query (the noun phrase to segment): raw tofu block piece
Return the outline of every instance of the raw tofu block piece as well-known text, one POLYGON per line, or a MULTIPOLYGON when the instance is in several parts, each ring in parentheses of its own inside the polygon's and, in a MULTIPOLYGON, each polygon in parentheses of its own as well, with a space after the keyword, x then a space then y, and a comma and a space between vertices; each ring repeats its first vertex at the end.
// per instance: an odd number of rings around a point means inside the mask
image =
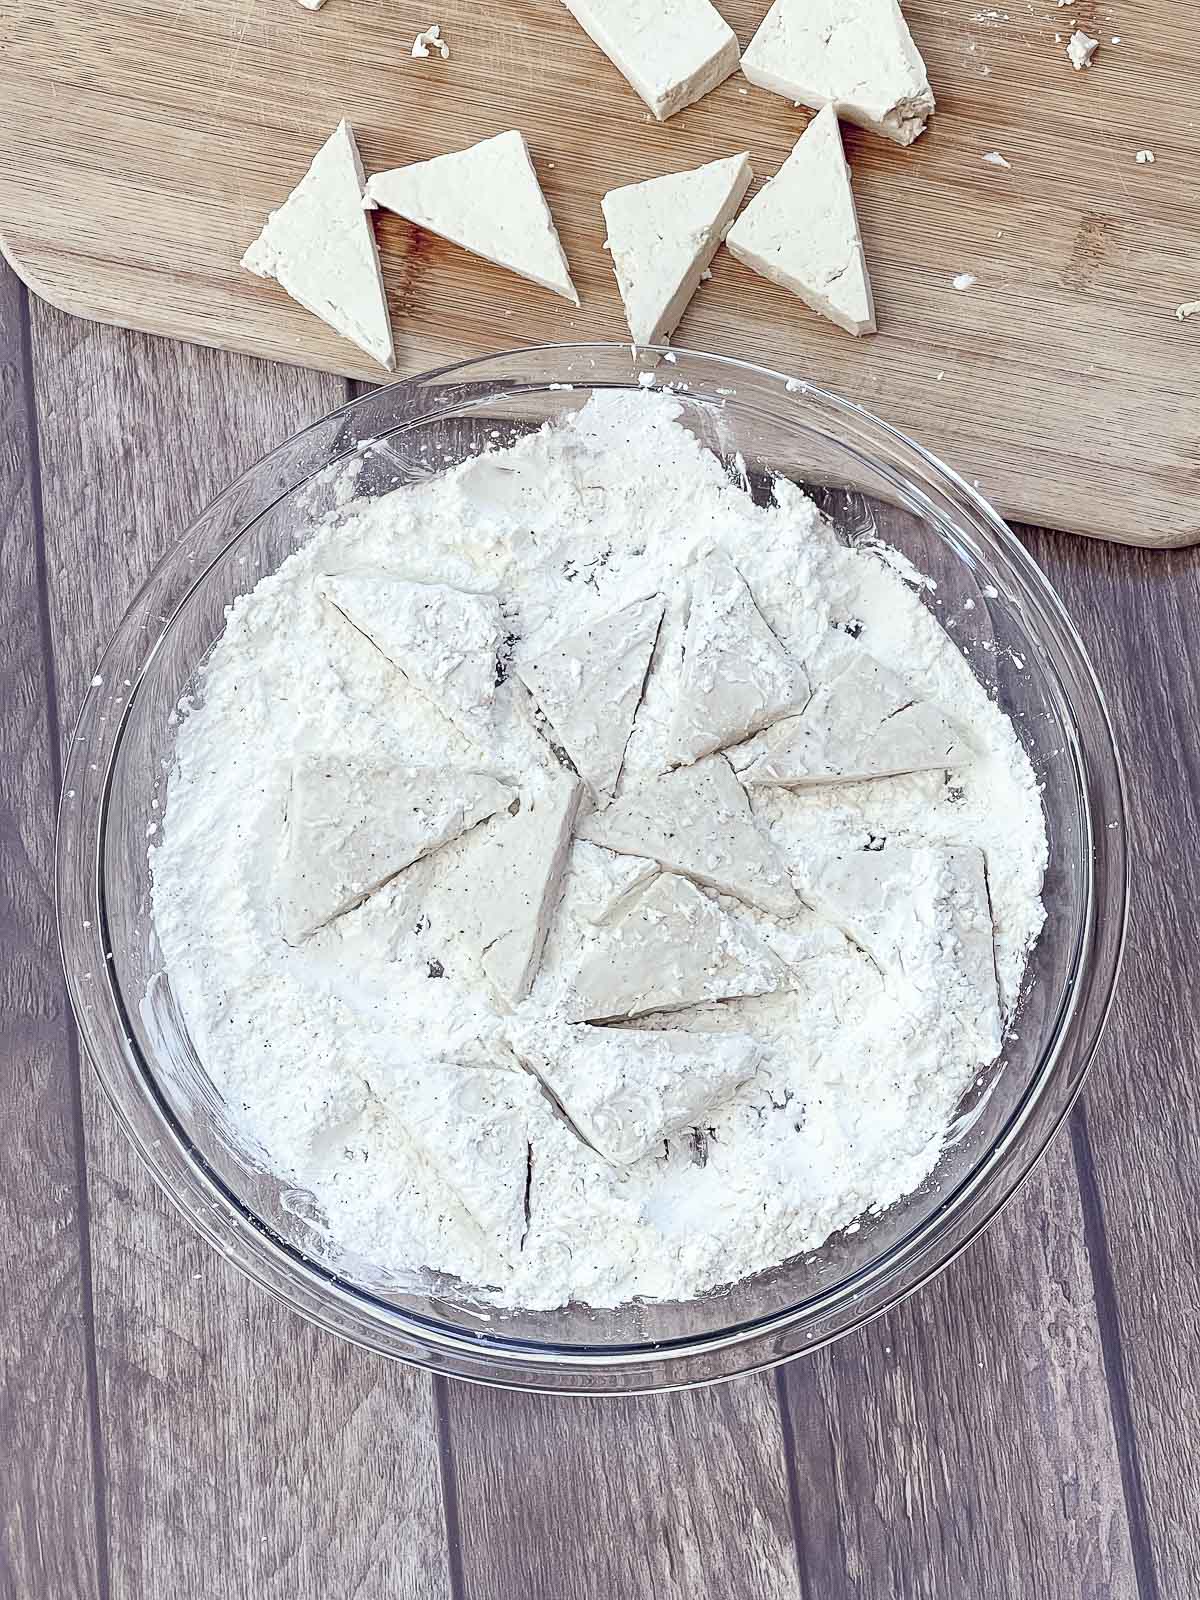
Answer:
POLYGON ((287 807, 281 902, 285 940, 294 945, 362 901, 399 872, 510 804, 517 792, 488 773, 467 770, 435 768, 312 756, 298 761, 293 769, 287 807))
POLYGON ((513 667, 546 717, 559 741, 598 802, 610 799, 616 787, 666 604, 661 596, 653 596, 606 615, 543 646, 533 645, 530 658, 516 663, 513 667))
POLYGON ((402 1128, 420 1155, 477 1225, 500 1260, 511 1265, 517 1258, 526 1232, 525 1197, 532 1138, 541 1108, 542 1093, 526 1073, 515 1070, 430 1061, 396 1074, 385 1086, 372 1079, 372 1090, 402 1128))
POLYGON ((830 919, 870 956, 885 976, 927 995, 936 995, 974 1041, 981 1061, 990 1063, 1002 1050, 1002 1023, 995 964, 994 935, 983 852, 970 847, 909 849, 889 843, 883 850, 851 852, 811 864, 803 873, 803 897, 813 908, 830 919))
POLYGON ((802 907, 783 864, 755 821, 746 794, 723 755, 715 754, 646 782, 584 821, 577 830, 580 838, 635 857, 648 857, 666 868, 785 919, 797 914, 802 907))
POLYGON ((584 789, 575 779, 564 776, 522 790, 518 814, 495 816, 455 864, 449 876, 429 892, 428 911, 433 933, 458 939, 480 965, 502 1003, 513 1006, 526 996, 537 972, 550 923, 560 895, 576 812, 584 789))
POLYGON ((817 111, 830 105, 839 117, 877 132, 904 146, 913 142, 924 129, 935 104, 924 63, 896 0, 776 0, 742 57, 742 70, 752 82, 817 111))
POLYGON ((743 153, 693 170, 670 174, 607 192, 602 201, 609 246, 631 336, 637 346, 667 344, 721 242, 754 175, 747 154, 743 153))
POLYGON ((674 765, 684 764, 743 739, 780 717, 801 710, 809 698, 808 680, 802 664, 792 658, 764 621, 744 580, 725 553, 717 549, 695 563, 678 698, 671 726, 671 760, 674 765))
POLYGON ((322 596, 468 737, 477 741, 488 739, 497 678, 497 655, 503 636, 501 613, 495 597, 439 585, 407 581, 376 571, 326 576, 317 583, 322 596))
POLYGON ((824 110, 809 125, 778 174, 753 199, 729 231, 726 242, 732 254, 762 276, 790 290, 814 310, 855 336, 877 330, 872 292, 866 266, 853 195, 836 116, 832 110, 824 110))
POLYGON ((544 198, 523 134, 515 130, 492 137, 466 149, 372 176, 367 186, 368 200, 400 215, 410 221, 579 305, 579 300, 550 210, 544 198))
POLYGON ((306 9, 315 10, 320 9, 324 4, 326 0, 299 0, 299 3, 303 5, 306 9))
POLYGON ((784 982, 783 968, 757 937, 681 876, 662 872, 585 956, 575 976, 568 1014, 572 1021, 612 1021, 740 996, 772 992, 784 982))
POLYGON ((658 862, 637 857, 625 856, 583 841, 577 834, 571 853, 568 893, 571 909, 580 920, 595 926, 607 925, 628 908, 632 895, 658 873, 658 862))
POLYGON ((709 0, 563 0, 571 14, 629 82, 660 122, 701 98, 737 69, 740 51, 735 34, 709 0))
POLYGON ((387 369, 395 368, 394 348, 385 291, 371 219, 363 208, 364 174, 351 124, 343 119, 317 154, 303 179, 277 210, 271 212, 260 234, 242 257, 241 265, 259 277, 276 280, 291 297, 387 369))
POLYGON ((862 649, 844 657, 834 675, 815 687, 811 701, 799 716, 780 720, 729 755, 744 784, 787 786, 852 782, 954 767, 972 760, 972 753, 964 735, 934 704, 920 699, 910 684, 862 649))
POLYGON ((753 1076, 762 1050, 754 1038, 744 1034, 603 1028, 548 1023, 515 1026, 510 1037, 516 1053, 544 1084, 581 1137, 601 1155, 616 1165, 629 1165, 660 1146, 669 1135, 705 1122, 730 1094, 753 1076))

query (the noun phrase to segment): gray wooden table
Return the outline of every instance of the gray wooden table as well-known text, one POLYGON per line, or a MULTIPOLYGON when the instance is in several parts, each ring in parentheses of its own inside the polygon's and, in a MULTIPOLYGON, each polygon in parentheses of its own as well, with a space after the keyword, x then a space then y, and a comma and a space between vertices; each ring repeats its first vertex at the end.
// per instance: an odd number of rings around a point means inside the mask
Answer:
POLYGON ((508 1600, 1100 1600, 1194 1600, 1199 1593, 1200 1009, 1194 979, 1200 960, 1200 553, 1154 554, 1024 530, 1091 646, 1129 762, 1135 875, 1131 951, 1113 1022, 1083 1101, 1031 1182, 990 1232, 932 1286, 864 1332, 783 1371, 701 1393, 607 1402, 506 1395, 446 1382, 366 1356, 310 1329, 211 1256, 140 1171, 80 1058, 56 955, 51 884, 54 818, 64 739, 102 646, 150 566, 193 512, 264 449, 347 398, 342 381, 72 321, 31 298, 0 265, 0 1398, 0 1595, 5 1600, 508 1600))

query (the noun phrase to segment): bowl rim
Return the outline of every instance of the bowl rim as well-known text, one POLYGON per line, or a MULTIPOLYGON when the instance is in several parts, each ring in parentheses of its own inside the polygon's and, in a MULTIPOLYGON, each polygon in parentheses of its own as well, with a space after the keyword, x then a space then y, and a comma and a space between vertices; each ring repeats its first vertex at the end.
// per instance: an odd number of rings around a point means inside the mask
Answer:
MULTIPOLYGON (((519 347, 444 365, 360 396, 302 428, 239 474, 171 543, 135 595, 107 646, 83 701, 64 767, 56 840, 56 889, 60 946, 70 999, 86 1052, 126 1135, 162 1192, 237 1269, 311 1321, 373 1351, 478 1382, 551 1391, 636 1392, 713 1382, 813 1351, 878 1316, 936 1276, 990 1223, 1026 1180, 1079 1094, 1113 1003, 1127 929, 1129 861, 1125 838, 1125 778, 1108 707, 1085 649, 1059 597, 1024 547, 985 498, 935 455, 863 407, 821 386, 745 360, 682 348, 648 347, 631 360, 629 384, 595 383, 574 374, 575 389, 636 387, 636 368, 655 356, 699 361, 774 382, 910 452, 972 516, 1018 578, 1040 626, 1070 658, 1078 688, 1091 701, 1096 723, 1087 740, 1073 714, 1067 728, 1084 826, 1085 906, 1068 981, 1025 1089, 991 1146, 930 1213, 866 1265, 803 1301, 708 1333, 628 1344, 563 1345, 464 1330, 395 1306, 303 1254, 239 1198, 196 1148, 163 1096, 135 1041, 107 951, 103 848, 115 763, 141 681, 212 562, 193 572, 147 650, 142 639, 143 611, 201 523, 238 499, 271 462, 340 418, 447 378, 469 382, 476 370, 528 358, 632 355, 628 344, 580 341, 519 347), (100 715, 101 695, 117 664, 131 682, 118 717, 100 715), (106 1044, 95 1007, 102 998, 122 1038, 121 1060, 106 1044), (1059 1102, 1047 1109, 1044 1095, 1069 1048, 1073 1055, 1059 1102), (1103 851, 1108 897, 1102 908, 1096 900, 1097 861, 1103 851), (91 923, 84 973, 72 930, 91 923), (713 1359, 736 1349, 753 1357, 713 1371, 713 1359), (863 1309, 844 1323, 822 1327, 851 1301, 863 1309), (89 763, 104 756, 100 786, 88 781, 89 763), (1102 787, 1106 800, 1102 830, 1092 809, 1102 787), (195 1186, 197 1203, 190 1205, 179 1187, 181 1176, 195 1186), (800 1323, 816 1320, 816 1330, 796 1339, 800 1323), (373 1312, 369 1333, 361 1329, 362 1310, 373 1312), (1099 950, 1103 965, 1082 982, 1099 950), (155 1139, 139 1119, 152 1112, 155 1139)), ((356 451, 353 442, 246 516, 211 559, 215 562, 269 508, 356 451)), ((477 400, 481 405, 512 392, 545 392, 551 381, 497 381, 477 400)), ((446 414, 462 414, 461 400, 446 414)))

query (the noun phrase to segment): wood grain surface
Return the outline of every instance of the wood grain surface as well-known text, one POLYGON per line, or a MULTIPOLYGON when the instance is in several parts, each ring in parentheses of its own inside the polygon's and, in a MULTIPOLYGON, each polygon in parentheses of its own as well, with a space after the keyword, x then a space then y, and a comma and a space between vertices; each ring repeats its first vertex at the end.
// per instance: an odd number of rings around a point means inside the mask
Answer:
POLYGON ((77 322, 31 300, 0 267, 0 596, 6 696, 0 704, 0 1017, 5 1119, 0 1167, 0 1597, 4 1600, 221 1600, 262 1595, 296 1600, 992 1600, 1196 1600, 1200 1540, 1195 1484, 1200 1408, 1195 1309, 1200 1300, 1200 1030, 1194 998, 1200 888, 1200 681, 1200 555, 1143 551, 1025 531, 1092 647, 1129 760, 1134 877, 1133 948, 1113 1022, 1083 1101, 1037 1174, 985 1237, 935 1283, 862 1333, 780 1372, 705 1392, 614 1402, 508 1395, 432 1380, 319 1336, 211 1257, 144 1176, 76 1055, 56 966, 49 899, 52 795, 62 740, 103 643, 137 583, 191 511, 252 456, 343 397, 344 385, 323 377, 77 322))
MULTIPOLYGON (((29 284, 53 303, 95 318, 371 379, 379 369, 277 289, 238 269, 239 257, 341 115, 353 118, 369 170, 425 158, 517 125, 527 134, 584 302, 580 310, 382 212, 377 220, 402 372, 413 373, 458 358, 533 342, 626 337, 598 202, 605 189, 749 148, 760 180, 777 170, 807 115, 737 75, 666 125, 659 125, 557 0, 447 0, 436 8, 453 55, 413 61, 408 46, 431 16, 409 0, 339 0, 312 14, 288 0, 122 0, 90 8, 24 0, 0 11, 0 241, 29 284)), ((678 343, 764 361, 842 392, 904 427, 986 489, 1008 513, 1116 539, 1168 545, 1200 540, 1200 317, 1177 321, 1175 306, 1200 297, 1200 156, 1191 47, 1200 25, 1200 0, 1147 0, 1133 11, 1113 0, 1082 0, 1065 11, 1051 0, 913 0, 909 15, 940 103, 928 133, 907 151, 853 127, 845 131, 883 331, 856 342, 723 253, 680 326, 678 343), (1076 23, 1104 41, 1089 71, 1072 71, 1063 41, 1076 23), (962 272, 979 280, 967 293, 951 287, 962 272), (999 148, 1011 170, 983 164, 999 148), (1150 147, 1156 163, 1137 165, 1135 151, 1150 147)), ((744 45, 764 13, 767 0, 721 0, 744 45)))

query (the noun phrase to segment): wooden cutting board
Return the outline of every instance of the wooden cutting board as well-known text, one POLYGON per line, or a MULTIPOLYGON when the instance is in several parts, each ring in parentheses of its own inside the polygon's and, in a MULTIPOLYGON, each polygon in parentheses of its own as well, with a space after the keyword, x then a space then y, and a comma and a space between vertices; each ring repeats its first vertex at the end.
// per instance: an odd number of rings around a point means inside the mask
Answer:
MULTIPOLYGON (((557 0, 441 0, 429 11, 402 0, 333 0, 315 14, 291 0, 117 0, 102 7, 24 0, 0 14, 0 242, 17 271, 47 300, 83 316, 375 380, 382 372, 272 286, 238 269, 239 256, 342 114, 352 117, 368 171, 428 157, 516 125, 526 133, 584 302, 579 310, 382 212, 378 225, 402 374, 524 342, 624 336, 598 201, 605 189, 748 148, 760 181, 777 170, 808 116, 737 75, 700 103, 660 126, 557 0), (411 60, 413 34, 438 19, 453 57, 411 60)), ((1200 298, 1200 82, 1189 42, 1200 37, 1200 0, 1086 1, 1065 8, 1049 0, 913 0, 908 13, 940 104, 927 134, 907 151, 851 127, 845 130, 882 332, 856 342, 722 252, 680 326, 676 343, 756 359, 836 389, 899 425, 979 484, 1009 515, 1144 544, 1200 541, 1200 316, 1178 320, 1176 306, 1200 298), (1104 41, 1091 70, 1073 72, 1064 52, 1072 21, 1104 41), (983 163, 993 149, 1011 161, 1011 171, 983 163), (978 281, 960 293, 951 281, 964 272, 978 281)), ((744 46, 768 0, 720 0, 744 46)))

